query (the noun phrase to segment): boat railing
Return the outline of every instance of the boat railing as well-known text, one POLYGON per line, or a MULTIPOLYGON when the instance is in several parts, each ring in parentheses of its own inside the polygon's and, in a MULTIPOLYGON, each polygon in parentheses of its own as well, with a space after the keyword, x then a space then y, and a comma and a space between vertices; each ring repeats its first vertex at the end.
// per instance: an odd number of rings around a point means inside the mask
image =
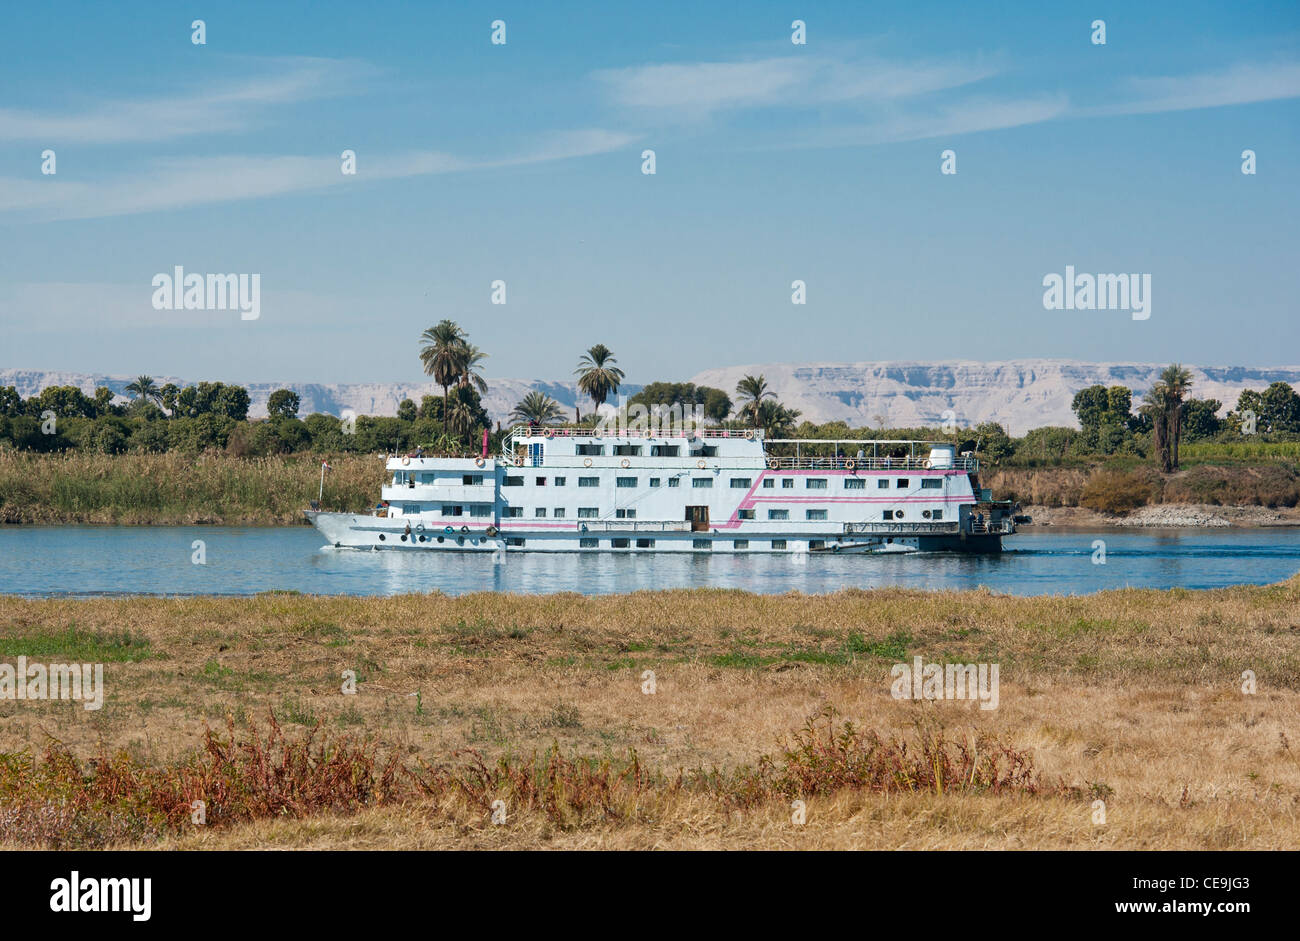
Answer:
POLYGON ((693 524, 689 521, 660 521, 625 519, 621 520, 594 520, 584 521, 579 527, 579 532, 685 532, 691 530, 693 524))
POLYGON ((948 522, 851 522, 843 524, 845 535, 856 534, 880 534, 889 535, 912 534, 950 534, 959 532, 959 521, 948 522))
POLYGON ((960 457, 940 462, 922 458, 858 457, 842 455, 834 457, 826 456, 782 456, 768 455, 767 460, 768 467, 774 469, 838 469, 895 470, 946 469, 968 471, 978 471, 978 459, 960 457))
POLYGON ((762 432, 751 429, 731 429, 709 428, 667 430, 663 429, 646 429, 629 426, 623 427, 613 426, 602 428, 550 425, 519 425, 511 428, 508 433, 516 438, 558 437, 597 438, 613 437, 668 439, 697 438, 713 438, 754 440, 762 438, 762 432))
POLYGON ((1010 520, 1001 520, 995 523, 990 523, 987 521, 971 520, 971 532, 974 534, 997 534, 1008 535, 1014 533, 1014 522, 1010 520))

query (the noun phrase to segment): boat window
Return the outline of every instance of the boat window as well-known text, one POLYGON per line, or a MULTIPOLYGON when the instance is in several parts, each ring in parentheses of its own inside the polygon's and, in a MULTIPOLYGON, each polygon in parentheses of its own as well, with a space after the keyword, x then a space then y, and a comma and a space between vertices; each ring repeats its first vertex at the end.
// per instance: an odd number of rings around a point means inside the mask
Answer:
POLYGON ((523 507, 504 507, 502 510, 502 517, 509 518, 522 517, 523 513, 523 507))
POLYGON ((621 519, 635 519, 637 515, 637 511, 634 509, 616 509, 616 518, 621 519))
POLYGON ((616 487, 621 488, 635 488, 637 485, 637 477, 625 477, 621 476, 616 478, 616 487))
POLYGON ((806 520, 812 521, 817 520, 827 520, 827 509, 808 509, 806 512, 806 520))
POLYGON ((738 540, 733 541, 733 548, 738 550, 749 549, 749 540, 738 540))
POLYGON ((588 476, 586 477, 579 477, 578 482, 578 487, 597 487, 599 484, 599 477, 588 476))
POLYGON ((755 509, 742 509, 738 511, 738 518, 741 520, 751 520, 755 519, 755 509))
POLYGON ((635 545, 639 548, 653 548, 655 544, 655 540, 651 538, 638 538, 635 545))
POLYGON ((775 484, 775 479, 770 477, 763 479, 762 484, 763 488, 768 489, 774 488, 775 484))
POLYGON ((787 546, 786 540, 772 540, 771 547, 774 550, 786 550, 787 546))
POLYGON ((463 507, 460 505, 447 505, 443 504, 441 508, 441 515, 446 516, 459 516, 463 515, 463 507))
POLYGON ((770 509, 768 512, 768 520, 789 520, 789 509, 770 509))
POLYGON ((615 538, 611 540, 611 548, 618 549, 624 549, 629 547, 629 540, 626 538, 615 538))
POLYGON ((651 456, 656 457, 678 457, 680 453, 680 447, 677 445, 651 445, 651 456))
POLYGON ((730 478, 730 487, 737 489, 747 489, 752 485, 752 478, 730 478))
POLYGON ((909 480, 906 478, 898 478, 896 482, 896 487, 901 489, 909 487, 909 480))
POLYGON ((942 479, 938 477, 929 477, 921 479, 921 485, 922 489, 942 489, 942 479))
POLYGON ((807 478, 805 481, 805 489, 827 489, 827 479, 823 478, 807 478))
POLYGON ((505 476, 502 486, 507 487, 512 487, 523 486, 524 480, 523 476, 505 476))
POLYGON ((546 508, 538 507, 535 511, 535 518, 544 518, 547 516, 547 512, 546 508))
POLYGON ((712 540, 708 539, 694 539, 692 542, 693 549, 700 550, 711 550, 712 546, 712 540))
POLYGON ((613 449, 613 453, 618 456, 640 456, 642 452, 642 446, 638 445, 615 445, 613 449))
POLYGON ((545 486, 547 481, 547 477, 535 477, 535 486, 545 486))
POLYGON ((585 444, 578 444, 576 447, 576 453, 580 456, 601 456, 605 453, 603 445, 585 444))
POLYGON ((654 488, 659 487, 661 483, 661 479, 657 477, 650 477, 649 480, 649 487, 654 488))
POLYGON ((578 518, 597 518, 599 514, 597 507, 580 507, 578 510, 578 518))
POLYGON ((462 476, 462 485, 473 486, 482 485, 483 481, 483 475, 466 474, 462 476))
POLYGON ((554 508, 552 515, 555 518, 564 518, 566 514, 565 508, 554 508))
POLYGON ((596 538, 580 538, 580 548, 599 548, 599 540, 596 538))
POLYGON ((877 485, 878 489, 889 489, 889 480, 886 478, 878 478, 877 485))
POLYGON ((508 537, 506 540, 506 546, 523 547, 525 544, 525 539, 518 537, 508 537))
POLYGON ((668 479, 668 487, 673 488, 678 487, 680 483, 680 478, 677 477, 673 477, 668 479))
POLYGON ((810 540, 809 545, 809 550, 817 550, 824 549, 825 545, 825 540, 810 540))
POLYGON ((694 489, 701 489, 712 488, 713 484, 713 478, 692 478, 692 485, 694 489))
POLYGON ((782 489, 793 489, 795 482, 793 478, 782 478, 782 489))
POLYGON ((941 520, 943 517, 943 510, 939 509, 931 511, 931 518, 935 520, 941 520))
POLYGON ((491 505, 471 505, 470 510, 470 516, 477 518, 484 518, 493 516, 493 511, 491 505))
POLYGON ((554 478, 554 486, 559 487, 566 486, 567 482, 567 478, 563 476, 558 476, 554 478))
POLYGON ((865 489, 865 480, 861 478, 845 478, 844 483, 845 489, 865 489))
POLYGON ((893 520, 894 516, 894 511, 890 510, 884 510, 882 516, 882 520, 888 521, 893 520))

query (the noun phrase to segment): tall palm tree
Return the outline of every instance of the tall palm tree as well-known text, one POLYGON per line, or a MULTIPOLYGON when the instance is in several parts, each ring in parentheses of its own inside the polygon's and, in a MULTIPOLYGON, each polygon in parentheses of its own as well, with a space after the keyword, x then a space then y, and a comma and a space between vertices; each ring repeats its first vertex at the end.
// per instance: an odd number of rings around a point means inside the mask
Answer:
POLYGON ((598 343, 586 351, 580 360, 575 375, 579 376, 578 389, 593 399, 598 409, 610 395, 616 393, 625 375, 623 371, 615 365, 616 360, 610 349, 603 344, 598 343))
POLYGON ((421 350, 419 355, 426 375, 430 375, 444 390, 443 420, 446 428, 449 415, 449 388, 458 383, 465 371, 469 347, 465 340, 465 333, 455 322, 445 319, 435 326, 427 329, 421 334, 421 350))
POLYGON ((756 376, 748 375, 738 382, 735 390, 740 399, 737 408, 737 413, 742 416, 748 416, 754 428, 761 427, 761 407, 766 399, 775 400, 775 393, 769 388, 763 375, 756 376))
POLYGON ((528 422, 540 424, 546 424, 563 419, 565 412, 559 404, 549 396, 539 391, 530 391, 515 407, 511 413, 510 417, 512 421, 528 422))
POLYGON ((161 407, 162 401, 162 395, 161 391, 152 377, 145 375, 141 375, 125 386, 125 391, 134 395, 137 400, 151 401, 161 407))
POLYGON ((1179 448, 1181 440, 1185 405, 1184 399, 1190 389, 1192 382, 1190 371, 1178 364, 1173 364, 1162 371, 1159 379, 1147 393, 1138 412, 1151 420, 1154 450, 1164 473, 1170 473, 1179 468, 1179 448))
POLYGON ((472 426, 475 414, 469 403, 459 397, 447 415, 447 426, 458 439, 463 441, 466 435, 472 426))

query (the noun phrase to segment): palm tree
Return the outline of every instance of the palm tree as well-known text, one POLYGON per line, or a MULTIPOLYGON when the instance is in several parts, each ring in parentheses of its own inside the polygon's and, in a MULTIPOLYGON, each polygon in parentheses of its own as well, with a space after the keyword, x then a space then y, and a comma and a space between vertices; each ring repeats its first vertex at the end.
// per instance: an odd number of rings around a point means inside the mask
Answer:
POLYGON ((1192 384, 1190 371, 1178 364, 1173 364, 1162 371, 1159 379, 1145 395, 1138 412, 1152 421, 1153 447, 1164 473, 1170 473, 1179 468, 1179 448, 1181 440, 1185 404, 1184 399, 1192 384))
POLYGON ((463 441, 473 422, 475 413, 470 404, 459 397, 447 416, 447 426, 458 439, 463 441))
POLYGON ((790 409, 773 399, 760 400, 758 408, 758 417, 755 427, 762 427, 764 438, 777 438, 791 435, 795 423, 802 413, 798 410, 790 409))
POLYGON ((603 344, 598 343, 589 349, 581 358, 575 374, 579 376, 578 389, 593 399, 597 408, 605 402, 609 395, 616 392, 625 375, 623 371, 615 365, 616 361, 611 350, 603 344))
POLYGON ((161 391, 152 377, 145 375, 141 375, 125 386, 125 391, 134 395, 137 400, 151 401, 161 407, 162 401, 162 395, 161 391))
POLYGON ((754 428, 761 427, 761 407, 766 399, 775 400, 775 393, 769 388, 763 375, 756 376, 748 375, 738 382, 735 390, 740 399, 737 408, 737 415, 748 416, 754 428))
POLYGON ((421 336, 421 350, 419 355, 426 375, 430 375, 444 389, 444 404, 443 415, 445 428, 449 414, 449 388, 459 383, 465 371, 470 347, 465 341, 465 333, 458 325, 445 318, 436 326, 426 329, 421 336))
POLYGON ((512 421, 516 420, 529 423, 546 424, 563 419, 565 413, 561 406, 549 396, 539 391, 531 391, 516 405, 510 416, 512 421))

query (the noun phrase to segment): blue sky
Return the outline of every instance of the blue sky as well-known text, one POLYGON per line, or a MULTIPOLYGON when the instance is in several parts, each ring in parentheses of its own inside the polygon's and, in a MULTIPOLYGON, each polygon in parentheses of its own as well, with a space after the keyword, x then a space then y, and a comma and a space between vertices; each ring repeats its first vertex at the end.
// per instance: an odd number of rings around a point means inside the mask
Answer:
POLYGON ((1294 3, 996 3, 695 3, 202 4, 21 4, 0 11, 0 367, 254 381, 392 381, 418 378, 417 336, 444 316, 459 321, 489 354, 487 376, 567 378, 583 348, 599 341, 613 347, 631 382, 686 378, 707 367, 762 362, 1049 358, 1260 365, 1299 363, 1300 7, 1294 3), (262 317, 253 322, 227 311, 154 311, 150 279, 179 265, 191 273, 260 273, 262 317), (1134 322, 1125 311, 1045 311, 1042 278, 1066 269, 1152 275, 1151 319, 1134 322), (339 173, 342 150, 357 152, 357 175, 339 173), (191 19, 205 19, 207 45, 191 44, 191 19), (807 282, 807 305, 790 304, 792 280, 807 282), (807 22, 807 45, 790 43, 792 20, 807 22), (940 153, 955 150, 958 173, 940 174, 940 153), (492 20, 506 21, 506 45, 490 44, 492 20), (1242 150, 1257 152, 1258 173, 1241 173, 1242 150), (656 175, 641 174, 643 149, 656 150, 656 175), (1106 20, 1106 45, 1092 44, 1092 20, 1106 20), (44 149, 56 151, 57 174, 40 173, 44 149), (507 304, 490 303, 495 279, 507 283, 507 304))

